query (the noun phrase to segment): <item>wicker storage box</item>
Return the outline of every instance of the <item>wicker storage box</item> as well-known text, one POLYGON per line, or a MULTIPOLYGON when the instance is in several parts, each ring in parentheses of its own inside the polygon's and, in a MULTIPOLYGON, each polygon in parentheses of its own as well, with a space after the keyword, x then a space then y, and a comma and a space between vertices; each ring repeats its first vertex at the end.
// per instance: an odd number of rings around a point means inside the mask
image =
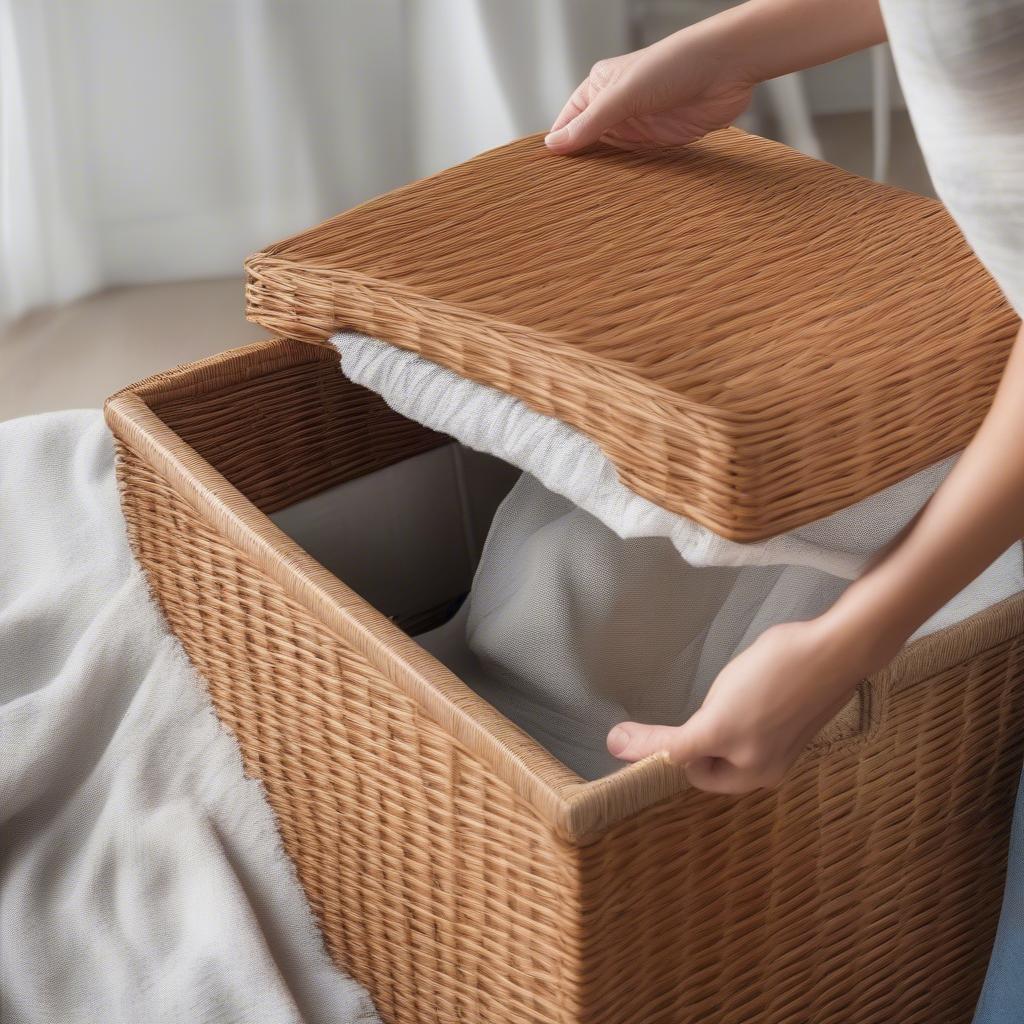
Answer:
MULTIPOLYGON (((909 646, 885 672, 863 684, 778 790, 735 799, 689 790, 681 773, 658 757, 584 783, 489 706, 390 620, 276 527, 270 516, 289 505, 422 457, 448 440, 402 418, 341 374, 326 336, 345 327, 376 335, 512 395, 592 436, 633 490, 736 541, 763 538, 842 508, 962 448, 992 397, 1017 321, 938 204, 862 180, 765 141, 728 130, 683 151, 633 154, 602 150, 569 160, 552 158, 531 138, 381 198, 258 254, 248 262, 248 315, 285 337, 161 375, 126 390, 108 402, 130 539, 172 626, 208 682, 218 712, 239 738, 248 771, 264 782, 287 845, 336 960, 366 984, 389 1023, 569 1024, 967 1022, 982 978, 998 909, 1013 789, 1024 746, 1024 595, 909 646)), ((406 608, 408 628, 429 622, 435 608, 406 608)))
POLYGON ((268 516, 286 506, 436 447, 445 439, 401 418, 341 375, 333 351, 297 341, 271 341, 150 378, 110 399, 105 412, 118 444, 118 471, 130 539, 169 622, 207 681, 218 713, 238 737, 248 772, 263 781, 285 841, 335 959, 368 987, 384 1019, 395 1024, 543 1024, 967 1022, 980 987, 998 911, 1014 785, 1024 748, 1024 596, 909 646, 885 672, 866 682, 778 790, 733 799, 688 789, 681 774, 656 757, 584 784, 475 695, 404 633, 282 533, 268 516))

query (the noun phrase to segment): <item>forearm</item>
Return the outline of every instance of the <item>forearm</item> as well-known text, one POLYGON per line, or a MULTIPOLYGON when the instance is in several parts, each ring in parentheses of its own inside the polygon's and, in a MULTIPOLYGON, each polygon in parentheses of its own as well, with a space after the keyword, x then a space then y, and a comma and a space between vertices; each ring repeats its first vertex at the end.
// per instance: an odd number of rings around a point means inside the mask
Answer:
MULTIPOLYGON (((722 59, 741 69, 746 78, 754 83, 822 64, 885 41, 886 34, 878 0, 749 0, 678 33, 700 35, 722 59)), ((670 45, 675 36, 662 42, 670 45)))
POLYGON ((1024 535, 1024 328, 1019 332, 990 411, 960 460, 908 531, 881 560, 852 585, 827 615, 836 631, 877 647, 876 661, 886 661, 916 629, 989 566, 1005 550, 1024 535))

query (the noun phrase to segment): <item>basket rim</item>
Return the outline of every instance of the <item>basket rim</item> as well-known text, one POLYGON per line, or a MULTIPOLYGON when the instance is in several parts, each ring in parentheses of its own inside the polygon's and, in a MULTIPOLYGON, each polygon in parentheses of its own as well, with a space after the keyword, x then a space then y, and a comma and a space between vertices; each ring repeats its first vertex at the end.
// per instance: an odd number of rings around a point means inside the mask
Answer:
MULTIPOLYGON (((428 718, 446 730, 512 787, 559 836, 575 845, 597 837, 615 824, 691 788, 683 770, 658 753, 598 780, 584 781, 504 716, 391 621, 306 552, 161 419, 150 403, 202 393, 220 384, 236 383, 305 361, 337 361, 337 354, 311 342, 270 338, 153 375, 123 389, 106 400, 104 413, 111 432, 158 472, 171 487, 214 527, 339 639, 356 645, 361 654, 392 680, 428 718)), ((862 682, 854 699, 860 701, 860 712, 838 729, 827 727, 808 751, 821 755, 841 746, 860 745, 883 726, 891 699, 920 680, 1011 637, 1024 616, 1024 593, 1008 598, 973 617, 908 644, 885 670, 862 682)))
MULTIPOLYGON (((687 394, 665 391, 631 368, 601 354, 584 354, 554 334, 509 321, 501 321, 430 296, 408 286, 351 269, 340 272, 336 267, 320 266, 276 251, 277 245, 250 254, 244 261, 247 297, 264 281, 277 282, 278 275, 315 279, 322 276, 330 285, 336 285, 340 279, 353 286, 367 288, 387 288, 390 293, 416 303, 450 324, 466 325, 477 324, 483 329, 503 332, 507 338, 521 337, 556 354, 575 373, 587 378, 603 378, 607 384, 625 390, 639 403, 638 408, 650 414, 674 414, 728 427, 736 425, 746 427, 756 425, 763 411, 761 407, 733 408, 726 402, 715 404, 701 401, 687 394)), ((245 317, 252 323, 267 327, 260 310, 249 305, 245 317)), ((315 339, 302 337, 302 342, 330 348, 330 334, 315 339)), ((395 339, 393 344, 415 350, 395 339)), ((347 329, 339 324, 332 333, 347 329)))

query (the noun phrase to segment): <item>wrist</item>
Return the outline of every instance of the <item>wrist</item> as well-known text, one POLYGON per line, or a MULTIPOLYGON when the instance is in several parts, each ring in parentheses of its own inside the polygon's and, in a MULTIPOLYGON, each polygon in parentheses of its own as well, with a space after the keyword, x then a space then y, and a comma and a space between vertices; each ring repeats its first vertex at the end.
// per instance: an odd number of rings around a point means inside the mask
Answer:
POLYGON ((683 58, 697 49, 701 62, 714 64, 718 68, 719 78, 730 83, 740 83, 752 89, 773 76, 768 72, 762 46, 758 43, 756 33, 751 31, 748 14, 741 5, 721 12, 694 24, 677 33, 683 58))
POLYGON ((914 631, 914 626, 901 615, 888 608, 879 594, 872 592, 872 588, 861 586, 864 581, 856 581, 819 619, 826 642, 837 648, 853 670, 862 676, 869 675, 882 669, 895 657, 914 631))

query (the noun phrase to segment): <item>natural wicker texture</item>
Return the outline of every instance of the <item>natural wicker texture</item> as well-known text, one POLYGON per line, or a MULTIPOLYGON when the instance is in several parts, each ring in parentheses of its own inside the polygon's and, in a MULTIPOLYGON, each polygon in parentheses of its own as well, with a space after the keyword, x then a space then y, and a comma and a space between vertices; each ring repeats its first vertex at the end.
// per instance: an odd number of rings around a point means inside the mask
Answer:
POLYGON ((177 371, 148 378, 131 390, 141 398, 158 400, 161 420, 182 437, 202 437, 204 459, 263 511, 270 513, 327 489, 443 443, 449 439, 393 413, 377 396, 351 383, 338 371, 338 356, 331 351, 313 349, 309 344, 281 342, 274 345, 250 347, 241 361, 217 357, 193 365, 187 375, 177 371), (275 429, 264 429, 269 417, 275 429))
MULTIPOLYGON (((599 782, 583 784, 478 699, 421 649, 285 538, 244 494, 249 487, 266 510, 285 499, 264 487, 266 454, 293 448, 291 487, 307 494, 325 456, 343 478, 345 455, 332 460, 311 432, 294 432, 296 403, 314 420, 321 395, 342 422, 329 441, 337 453, 355 452, 374 401, 333 383, 337 370, 322 349, 279 343, 252 347, 146 382, 108 402, 107 417, 119 441, 119 475, 129 536, 172 627, 207 680, 220 716, 237 734, 248 771, 262 780, 334 957, 369 987, 385 1019, 396 1024, 690 1024, 919 1024, 969 1022, 995 927, 1015 780, 1024 747, 1024 597, 912 645, 887 671, 863 686, 851 725, 808 753, 778 792, 733 799, 687 790, 679 774, 653 759, 599 782), (237 490, 205 459, 253 449, 252 409, 259 409, 262 452, 231 463, 237 490)), ((410 427, 404 441, 410 454, 432 441, 410 427)), ((380 462, 401 457, 396 444, 380 462)))
POLYGON ((533 136, 365 204, 249 258, 248 316, 281 335, 318 341, 349 327, 385 339, 519 397, 595 438, 633 490, 734 540, 761 539, 837 511, 963 448, 990 402, 1016 327, 1016 318, 939 203, 857 177, 771 142, 730 129, 685 149, 633 154, 604 148, 570 159, 551 156, 533 136))

